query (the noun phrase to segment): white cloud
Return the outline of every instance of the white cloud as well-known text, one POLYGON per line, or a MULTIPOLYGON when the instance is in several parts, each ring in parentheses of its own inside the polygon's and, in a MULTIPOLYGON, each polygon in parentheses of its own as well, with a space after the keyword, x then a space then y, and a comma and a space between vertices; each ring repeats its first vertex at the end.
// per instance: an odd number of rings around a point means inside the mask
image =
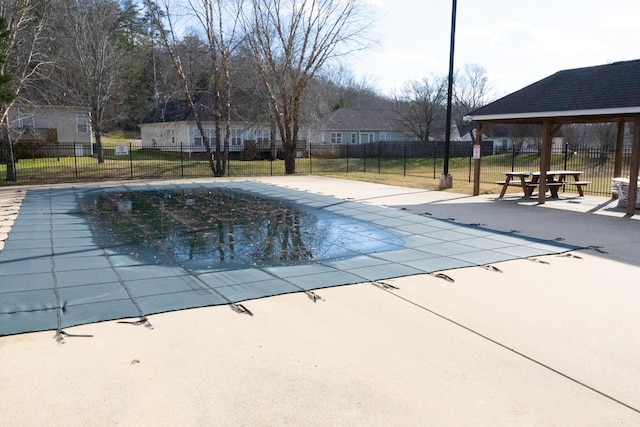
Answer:
POLYGON ((499 55, 501 51, 509 53, 517 52, 524 57, 529 53, 544 53, 549 54, 563 52, 574 54, 579 53, 587 53, 604 47, 603 43, 593 40, 588 41, 583 38, 575 36, 569 31, 563 28, 547 27, 542 27, 522 22, 506 22, 502 23, 469 26, 456 33, 461 43, 472 44, 480 49, 490 51, 495 55, 499 55))
POLYGON ((634 37, 637 41, 638 24, 640 21, 640 5, 634 5, 623 8, 625 9, 613 8, 603 10, 598 23, 600 28, 605 30, 624 31, 629 31, 629 35, 634 37), (621 9, 625 12, 620 13, 621 9))
MULTIPOLYGON (((541 0, 521 4, 512 0, 488 0, 481 2, 459 3, 455 51, 455 65, 458 69, 469 63, 479 64, 486 69, 491 83, 501 92, 510 92, 525 86, 560 70, 582 67, 638 58, 640 4, 638 0, 541 0)), ((383 13, 384 18, 370 26, 379 33, 382 44, 379 48, 360 53, 354 63, 354 73, 367 76, 369 80, 387 94, 389 87, 403 85, 406 81, 435 73, 442 74, 448 72, 449 40, 451 2, 438 0, 364 0, 383 13)))
POLYGON ((413 79, 418 79, 434 72, 443 65, 426 53, 416 53, 394 49, 373 51, 358 55, 358 59, 352 62, 352 70, 357 75, 363 76, 378 88, 386 95, 392 95, 394 91, 403 87, 408 80, 413 79))

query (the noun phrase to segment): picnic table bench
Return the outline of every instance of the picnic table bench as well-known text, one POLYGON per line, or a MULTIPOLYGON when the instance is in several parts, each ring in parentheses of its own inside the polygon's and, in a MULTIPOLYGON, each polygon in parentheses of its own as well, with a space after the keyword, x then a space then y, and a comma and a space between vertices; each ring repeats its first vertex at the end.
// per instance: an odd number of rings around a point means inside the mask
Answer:
MULTIPOLYGON (((558 198, 558 192, 560 188, 568 185, 572 185, 576 186, 579 195, 584 197, 584 187, 591 182, 580 180, 581 171, 558 170, 546 171, 546 186, 551 194, 551 198, 558 198), (573 180, 566 180, 569 176, 573 180)), ((502 185, 503 187, 499 197, 502 198, 506 192, 509 186, 518 186, 523 189, 524 197, 528 198, 532 197, 533 193, 540 185, 539 178, 541 172, 513 172, 505 172, 506 179, 503 181, 496 181, 496 183, 502 185)))

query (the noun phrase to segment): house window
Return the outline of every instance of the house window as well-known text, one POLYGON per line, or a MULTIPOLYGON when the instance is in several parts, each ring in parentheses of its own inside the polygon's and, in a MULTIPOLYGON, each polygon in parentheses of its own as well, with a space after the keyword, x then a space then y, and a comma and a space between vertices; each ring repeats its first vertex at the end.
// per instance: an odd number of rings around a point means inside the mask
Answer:
POLYGON ((170 128, 168 132, 171 139, 171 143, 174 144, 175 144, 175 130, 170 128))
POLYGON ((255 140, 257 145, 268 143, 270 140, 270 131, 265 129, 260 129, 262 130, 256 130, 255 133, 255 140))
POLYGON ((21 129, 26 128, 34 128, 35 126, 35 117, 33 114, 29 113, 21 113, 20 111, 18 112, 19 116, 17 119, 16 127, 21 129))
POLYGON ((379 141, 391 141, 391 134, 389 133, 380 133, 379 137, 379 141))
POLYGON ((77 114, 76 117, 76 122, 77 132, 80 133, 88 133, 89 131, 89 126, 88 119, 87 115, 83 114, 77 114))
POLYGON ((369 133, 361 133, 361 138, 360 136, 361 142, 362 143, 370 143, 374 141, 373 134, 369 133))
POLYGON ((231 145, 234 146, 241 146, 242 144, 242 130, 238 129, 231 129, 231 145))
POLYGON ((330 140, 332 144, 342 144, 342 133, 338 132, 331 132, 330 135, 330 140))
POLYGON ((351 144, 357 144, 357 133, 351 133, 351 144))
POLYGON ((200 129, 195 128, 194 130, 193 128, 193 145, 196 146, 203 146, 203 140, 202 135, 199 130, 200 129))

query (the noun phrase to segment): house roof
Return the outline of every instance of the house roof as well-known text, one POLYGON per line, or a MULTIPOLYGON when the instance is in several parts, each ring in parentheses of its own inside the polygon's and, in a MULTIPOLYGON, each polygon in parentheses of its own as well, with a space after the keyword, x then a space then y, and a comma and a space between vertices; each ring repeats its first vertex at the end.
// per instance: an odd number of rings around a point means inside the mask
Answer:
POLYGON ((477 121, 533 121, 551 118, 560 120, 603 121, 609 118, 640 114, 640 59, 596 66, 560 71, 552 75, 469 113, 467 117, 477 121))
POLYGON ((349 130, 372 131, 402 131, 402 125, 401 118, 396 111, 381 109, 360 109, 342 108, 335 111, 329 120, 326 126, 327 130, 349 130))
MULTIPOLYGON (((156 107, 151 110, 143 120, 143 123, 181 122, 182 121, 194 121, 195 117, 186 98, 169 98, 163 102, 160 102, 156 107)), ((212 121, 214 118, 210 106, 212 103, 212 96, 208 93, 201 93, 194 95, 194 103, 202 121, 212 121)))

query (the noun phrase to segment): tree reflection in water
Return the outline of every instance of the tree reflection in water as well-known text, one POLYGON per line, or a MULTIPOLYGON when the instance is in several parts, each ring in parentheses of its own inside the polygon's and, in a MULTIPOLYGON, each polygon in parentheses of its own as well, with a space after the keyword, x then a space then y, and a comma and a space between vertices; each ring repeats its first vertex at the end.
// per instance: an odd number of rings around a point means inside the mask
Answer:
POLYGON ((116 248, 145 262, 164 263, 176 262, 190 269, 215 268, 237 266, 260 266, 279 265, 313 261, 320 252, 325 253, 334 243, 327 241, 329 222, 319 220, 311 213, 284 201, 257 196, 251 193, 220 188, 190 189, 185 188, 160 191, 103 191, 80 200, 80 205, 89 222, 100 245, 104 248, 116 248))

